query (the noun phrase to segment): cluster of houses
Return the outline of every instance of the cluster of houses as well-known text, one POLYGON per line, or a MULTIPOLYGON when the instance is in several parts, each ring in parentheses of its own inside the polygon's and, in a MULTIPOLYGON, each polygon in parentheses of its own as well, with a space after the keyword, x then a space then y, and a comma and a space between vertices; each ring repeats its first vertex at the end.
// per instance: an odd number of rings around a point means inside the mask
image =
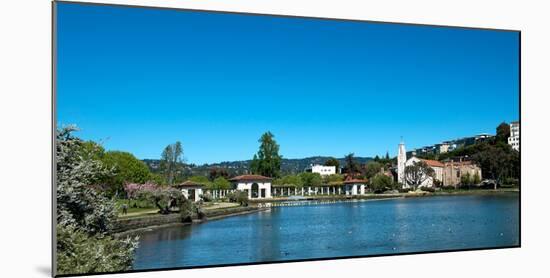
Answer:
MULTIPOLYGON (((274 185, 271 178, 259 175, 241 175, 230 179, 233 189, 223 190, 207 190, 203 184, 188 181, 174 186, 181 189, 185 197, 191 200, 198 201, 207 192, 211 194, 213 198, 222 198, 236 190, 246 192, 249 199, 269 199, 274 197, 289 196, 332 195, 346 195, 350 196, 367 194, 368 190, 368 180, 349 176, 342 182, 330 183, 318 186, 299 188, 293 185, 274 185)), ((464 158, 456 160, 448 160, 443 162, 434 160, 421 159, 412 154, 407 155, 405 145, 402 141, 398 147, 397 166, 388 171, 381 169, 381 173, 391 177, 404 188, 409 188, 413 187, 407 179, 405 171, 406 167, 422 161, 429 167, 433 169, 433 174, 420 177, 421 184, 414 187, 433 187, 437 185, 446 186, 456 186, 460 184, 463 176, 476 177, 482 178, 481 168, 471 161, 464 158)), ((341 172, 335 166, 313 165, 305 171, 327 176, 341 172)))

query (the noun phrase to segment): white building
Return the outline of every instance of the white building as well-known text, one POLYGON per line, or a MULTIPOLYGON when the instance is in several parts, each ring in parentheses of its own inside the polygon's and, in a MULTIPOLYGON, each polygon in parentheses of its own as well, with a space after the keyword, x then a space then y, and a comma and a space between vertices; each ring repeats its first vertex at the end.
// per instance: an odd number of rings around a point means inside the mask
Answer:
POLYGON ((315 165, 311 165, 309 169, 308 167, 306 170, 306 172, 318 173, 322 176, 326 176, 336 174, 336 166, 326 166, 317 164, 315 165))
POLYGON ((511 145, 514 150, 519 151, 520 147, 520 125, 519 121, 515 121, 510 123, 510 136, 508 139, 508 144, 511 145))
MULTIPOLYGON (((424 162, 431 168, 435 171, 433 176, 423 176, 419 178, 422 180, 421 184, 417 186, 418 188, 423 187, 432 187, 435 185, 434 180, 443 181, 443 172, 445 165, 438 161, 434 160, 420 159, 416 157, 412 157, 405 162, 405 167, 414 165, 415 163, 424 162)), ((410 188, 411 186, 405 181, 403 188, 410 188)))
POLYGON ((415 163, 422 161, 424 162, 434 170, 434 177, 422 177, 422 183, 418 187, 434 187, 434 178, 440 181, 444 180, 443 179, 443 174, 444 164, 438 161, 434 160, 430 160, 420 159, 414 156, 407 160, 406 155, 405 145, 402 140, 398 148, 397 165, 398 183, 402 185, 403 188, 408 188, 412 187, 408 183, 406 178, 405 169, 407 166, 411 166, 415 163))
POLYGON ((398 179, 397 177, 397 182, 402 185, 406 185, 405 173, 406 155, 405 145, 403 141, 401 141, 398 147, 397 165, 398 170, 397 173, 398 179))
POLYGON ((367 180, 354 179, 351 179, 344 181, 345 188, 344 186, 345 195, 363 195, 366 193, 367 187, 367 180))
POLYGON ((258 175, 240 175, 229 180, 233 183, 234 189, 242 191, 247 192, 249 199, 255 199, 272 198, 271 189, 271 183, 272 179, 264 176, 258 175))
POLYGON ((174 185, 174 187, 181 190, 186 199, 188 199, 192 201, 199 201, 203 192, 204 185, 191 181, 187 181, 185 182, 180 184, 174 185))

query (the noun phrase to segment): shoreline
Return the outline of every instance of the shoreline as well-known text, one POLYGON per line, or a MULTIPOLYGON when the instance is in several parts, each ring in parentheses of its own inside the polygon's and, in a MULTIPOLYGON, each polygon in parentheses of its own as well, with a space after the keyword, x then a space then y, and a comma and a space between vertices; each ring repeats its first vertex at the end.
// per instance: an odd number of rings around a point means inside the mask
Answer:
MULTIPOLYGON (((237 216, 242 215, 249 214, 262 211, 269 210, 269 208, 265 208, 250 206, 246 207, 237 207, 233 208, 229 211, 224 210, 216 211, 206 211, 206 219, 194 219, 190 222, 181 222, 176 220, 170 223, 158 224, 146 225, 141 227, 128 229, 121 228, 121 231, 113 233, 113 236, 117 238, 136 235, 140 233, 146 232, 152 230, 169 227, 184 226, 196 224, 201 224, 210 221, 217 220, 233 216, 237 216)), ((178 215, 173 214, 171 215, 157 215, 133 218, 131 219, 118 219, 119 223, 126 221, 138 221, 149 218, 149 219, 156 218, 158 219, 163 218, 173 217, 175 219, 179 219, 178 215)))
POLYGON ((301 196, 297 200, 295 196, 289 197, 279 197, 267 199, 255 200, 248 200, 252 204, 274 203, 285 202, 314 201, 355 200, 374 200, 383 199, 427 197, 442 196, 465 195, 485 195, 509 193, 520 193, 519 189, 515 188, 513 189, 499 189, 495 190, 491 189, 478 189, 459 191, 420 192, 404 193, 385 193, 377 194, 371 193, 363 195, 355 195, 351 196, 339 195, 327 195, 305 196, 301 196))
MULTIPOLYGON (((520 189, 503 189, 493 190, 475 189, 477 190, 461 191, 425 192, 403 193, 379 194, 374 194, 350 196, 343 196, 339 195, 331 196, 308 196, 300 199, 292 198, 277 198, 258 200, 254 200, 248 201, 252 206, 244 207, 236 207, 229 209, 206 211, 206 219, 193 219, 192 222, 175 222, 158 224, 146 225, 136 228, 126 229, 122 228, 122 230, 113 234, 116 238, 135 235, 152 230, 169 227, 183 226, 197 224, 201 224, 209 221, 223 219, 229 217, 249 214, 257 212, 264 211, 271 209, 270 207, 263 207, 262 205, 268 203, 287 203, 309 201, 335 201, 358 200, 386 200, 406 198, 437 197, 435 196, 455 196, 478 195, 489 195, 519 193, 520 189)), ((178 219, 172 215, 154 215, 130 219, 120 219, 119 222, 130 221, 139 221, 145 219, 174 217, 174 219, 178 219)))

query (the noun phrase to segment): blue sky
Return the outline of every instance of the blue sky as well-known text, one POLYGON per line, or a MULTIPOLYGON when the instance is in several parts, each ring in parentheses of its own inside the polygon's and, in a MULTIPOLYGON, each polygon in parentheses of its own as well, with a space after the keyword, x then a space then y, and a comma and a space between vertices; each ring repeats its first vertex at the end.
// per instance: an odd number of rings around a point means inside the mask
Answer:
POLYGON ((279 17, 57 3, 57 124, 76 124, 81 128, 80 137, 103 142, 106 149, 128 151, 140 158, 159 158, 162 150, 169 142, 182 141, 186 160, 196 164, 250 159, 257 150, 259 136, 268 130, 275 134, 282 156, 290 158, 324 155, 340 157, 352 151, 358 156, 395 155, 401 135, 409 149, 442 141, 482 133, 492 133, 500 122, 517 120, 519 116, 518 75, 518 33, 512 32, 279 17))

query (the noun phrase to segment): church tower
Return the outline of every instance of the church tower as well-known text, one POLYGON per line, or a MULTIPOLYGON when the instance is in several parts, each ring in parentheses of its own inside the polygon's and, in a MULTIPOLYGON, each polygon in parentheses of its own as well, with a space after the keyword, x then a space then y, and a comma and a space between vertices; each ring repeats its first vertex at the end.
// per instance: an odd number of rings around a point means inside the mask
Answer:
POLYGON ((398 147, 397 165, 398 171, 397 170, 398 177, 397 181, 403 186, 406 187, 405 171, 406 155, 405 145, 402 139, 398 147))

